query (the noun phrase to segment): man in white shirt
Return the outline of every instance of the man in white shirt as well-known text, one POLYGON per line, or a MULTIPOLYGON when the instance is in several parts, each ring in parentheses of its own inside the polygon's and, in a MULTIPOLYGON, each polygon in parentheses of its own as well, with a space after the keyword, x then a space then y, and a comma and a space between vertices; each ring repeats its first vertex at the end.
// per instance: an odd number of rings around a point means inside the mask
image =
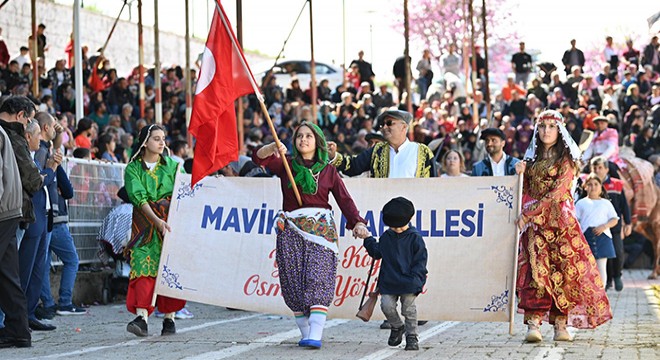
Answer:
POLYGON ((481 139, 484 140, 487 155, 484 159, 473 166, 472 176, 503 176, 516 174, 515 164, 521 161, 508 155, 503 151, 506 141, 506 135, 498 128, 487 128, 481 132, 481 139))
POLYGON ((337 147, 334 142, 328 142, 330 163, 347 176, 356 176, 370 170, 370 176, 376 178, 420 178, 433 176, 432 165, 433 154, 426 145, 409 141, 407 137, 408 131, 412 117, 410 113, 398 110, 387 110, 377 117, 377 124, 382 126, 382 134, 386 141, 377 144, 372 148, 368 149, 357 155, 351 156, 345 156, 336 152, 337 147))

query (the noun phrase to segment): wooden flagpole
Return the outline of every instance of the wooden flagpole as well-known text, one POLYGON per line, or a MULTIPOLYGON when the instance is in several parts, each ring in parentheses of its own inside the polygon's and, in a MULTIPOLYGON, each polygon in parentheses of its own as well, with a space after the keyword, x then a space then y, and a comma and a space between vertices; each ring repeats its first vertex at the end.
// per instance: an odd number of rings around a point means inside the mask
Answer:
MULTIPOLYGON (((234 49, 240 56, 241 63, 244 69, 249 75, 249 80, 258 99, 263 113, 267 120, 270 129, 278 149, 280 149, 280 155, 288 178, 291 184, 295 185, 295 181, 288 163, 286 159, 286 155, 280 148, 281 142, 280 141, 271 118, 268 113, 263 97, 247 65, 247 63, 239 46, 238 45, 232 30, 227 19, 226 19, 222 10, 219 5, 218 0, 216 0, 215 3, 221 20, 225 29, 230 36, 234 49)), ((292 186, 296 198, 299 205, 302 205, 302 200, 299 192, 297 186, 292 186)))
MULTIPOLYGON (((516 285, 518 262, 519 245, 521 233, 516 224, 517 235, 515 237, 516 240, 514 246, 514 257, 511 284, 511 291, 509 295, 509 334, 514 336, 514 321, 516 305, 516 285)), ((523 181, 524 173, 518 174, 518 197, 516 218, 521 214, 523 190, 523 181)))

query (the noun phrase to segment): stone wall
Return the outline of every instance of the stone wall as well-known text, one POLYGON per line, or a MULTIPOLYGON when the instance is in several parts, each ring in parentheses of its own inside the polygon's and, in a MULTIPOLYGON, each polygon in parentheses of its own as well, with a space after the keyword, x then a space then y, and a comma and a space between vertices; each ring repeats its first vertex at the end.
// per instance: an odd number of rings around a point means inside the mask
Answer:
MULTIPOLYGON (((47 69, 53 67, 56 60, 62 58, 66 58, 65 48, 73 29, 73 14, 72 7, 53 3, 43 0, 37 0, 37 24, 43 23, 47 26, 45 32, 49 49, 46 55, 47 69)), ((26 46, 31 32, 31 11, 30 0, 14 0, 8 2, 0 11, 0 27, 4 29, 2 35, 7 44, 12 58, 19 54, 19 46, 26 46)), ((113 67, 117 68, 119 76, 126 76, 138 63, 138 52, 137 25, 120 19, 105 52, 106 57, 110 59, 113 67)), ((81 43, 89 47, 88 56, 92 55, 96 49, 102 47, 112 26, 115 19, 107 16, 81 9, 80 15, 81 43)), ((160 51, 161 63, 163 67, 168 67, 173 64, 185 65, 185 37, 160 31, 160 51)), ((145 27, 143 36, 144 42, 144 62, 147 67, 154 62, 154 33, 152 27, 145 27)), ((191 53, 191 67, 204 47, 204 42, 197 39, 191 39, 190 49, 191 53)))

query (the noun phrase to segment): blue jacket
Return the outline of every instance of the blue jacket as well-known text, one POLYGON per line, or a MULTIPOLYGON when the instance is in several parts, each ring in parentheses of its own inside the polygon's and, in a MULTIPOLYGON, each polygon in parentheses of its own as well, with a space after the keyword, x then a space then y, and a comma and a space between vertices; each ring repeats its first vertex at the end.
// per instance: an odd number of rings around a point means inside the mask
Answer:
POLYGON ((390 229, 384 232, 378 241, 373 237, 365 238, 363 243, 369 255, 375 259, 382 259, 380 271, 378 278, 378 284, 381 294, 420 294, 426 281, 428 253, 423 238, 415 227, 411 227, 405 231, 399 234, 390 229))
MULTIPOLYGON (((473 165, 472 176, 493 176, 493 172, 491 163, 490 159, 487 155, 483 160, 473 165)), ((506 157, 505 162, 505 171, 506 175, 515 175, 516 173, 515 166, 520 160, 505 154, 506 157)))
MULTIPOLYGON (((50 232, 50 229, 46 229, 48 224, 48 214, 46 210, 46 190, 43 188, 32 195, 32 201, 35 217, 35 222, 29 225, 25 234, 25 238, 28 238, 40 236, 45 230, 50 232)), ((55 182, 55 172, 50 168, 44 168, 42 165, 35 161, 36 165, 42 175, 45 175, 43 186, 47 187, 55 182)))
POLYGON ((56 174, 57 183, 57 187, 59 191, 58 202, 59 200, 59 210, 58 215, 54 218, 53 223, 55 224, 62 223, 66 223, 69 221, 68 210, 66 201, 74 197, 74 190, 68 176, 62 166, 58 166, 56 174))

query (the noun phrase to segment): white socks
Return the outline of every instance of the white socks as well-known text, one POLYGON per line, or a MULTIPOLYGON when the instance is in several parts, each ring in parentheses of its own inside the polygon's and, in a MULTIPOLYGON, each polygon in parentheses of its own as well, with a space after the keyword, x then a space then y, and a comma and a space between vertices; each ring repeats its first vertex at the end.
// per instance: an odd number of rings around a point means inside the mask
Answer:
POLYGON ((294 312, 295 319, 296 323, 299 328, 301 333, 302 339, 307 339, 309 338, 310 328, 309 319, 303 313, 299 312, 294 312))
POLYGON ((314 340, 321 340, 324 326, 326 321, 327 313, 327 307, 319 305, 315 305, 310 308, 309 327, 310 325, 309 339, 314 340))
POLYGON ((148 310, 146 309, 140 308, 136 308, 136 313, 137 315, 142 317, 146 323, 147 321, 148 323, 148 310))
POLYGON ((596 259, 597 267, 599 271, 599 274, 603 283, 603 287, 605 288, 607 279, 607 258, 599 258, 601 259, 596 259))
POLYGON ((174 320, 175 316, 175 312, 172 312, 164 314, 164 318, 167 319, 169 319, 174 320))

